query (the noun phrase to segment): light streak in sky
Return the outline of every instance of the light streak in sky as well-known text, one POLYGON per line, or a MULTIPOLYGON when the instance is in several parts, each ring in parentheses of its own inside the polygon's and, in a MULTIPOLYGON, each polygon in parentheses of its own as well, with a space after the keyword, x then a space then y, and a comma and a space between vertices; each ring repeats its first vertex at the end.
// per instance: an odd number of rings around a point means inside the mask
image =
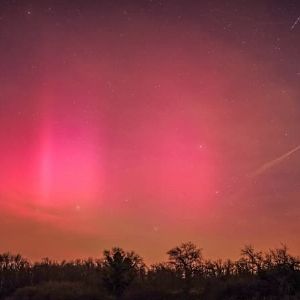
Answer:
POLYGON ((269 169, 274 167, 276 165, 280 163, 286 159, 291 155, 299 150, 300 150, 300 145, 298 145, 298 146, 289 151, 275 159, 264 164, 254 172, 251 175, 250 173, 250 177, 255 177, 263 173, 269 169))
POLYGON ((296 20, 291 27, 291 32, 295 27, 300 21, 300 15, 296 20))

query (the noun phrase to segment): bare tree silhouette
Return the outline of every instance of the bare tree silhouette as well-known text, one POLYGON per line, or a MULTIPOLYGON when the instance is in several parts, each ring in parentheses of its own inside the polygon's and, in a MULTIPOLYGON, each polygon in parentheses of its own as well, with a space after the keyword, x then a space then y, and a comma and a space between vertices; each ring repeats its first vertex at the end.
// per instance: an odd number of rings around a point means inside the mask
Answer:
POLYGON ((190 292, 192 281, 193 275, 194 277, 196 271, 200 268, 202 261, 202 253, 201 249, 191 242, 187 242, 180 245, 171 249, 167 253, 169 256, 169 264, 173 265, 176 271, 179 275, 184 281, 184 293, 187 294, 190 292))

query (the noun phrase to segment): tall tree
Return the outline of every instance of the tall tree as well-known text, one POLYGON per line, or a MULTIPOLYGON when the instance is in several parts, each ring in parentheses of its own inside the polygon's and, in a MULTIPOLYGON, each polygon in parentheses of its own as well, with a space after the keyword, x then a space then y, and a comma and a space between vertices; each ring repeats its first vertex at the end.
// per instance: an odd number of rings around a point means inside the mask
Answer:
POLYGON ((181 245, 171 249, 167 253, 169 256, 169 263, 174 266, 176 270, 184 282, 184 292, 187 294, 191 291, 192 279, 196 271, 200 268, 202 261, 202 250, 195 245, 191 242, 187 242, 181 244, 181 245))
POLYGON ((241 254, 242 256, 241 261, 244 261, 245 264, 248 272, 251 274, 256 274, 254 273, 260 272, 263 266, 263 253, 260 251, 256 251, 252 245, 245 245, 243 249, 241 250, 241 254))
POLYGON ((103 254, 103 283, 106 289, 117 299, 121 299, 125 291, 132 282, 144 269, 144 265, 142 259, 138 255, 133 252, 126 252, 120 248, 114 248, 111 250, 105 250, 103 254))

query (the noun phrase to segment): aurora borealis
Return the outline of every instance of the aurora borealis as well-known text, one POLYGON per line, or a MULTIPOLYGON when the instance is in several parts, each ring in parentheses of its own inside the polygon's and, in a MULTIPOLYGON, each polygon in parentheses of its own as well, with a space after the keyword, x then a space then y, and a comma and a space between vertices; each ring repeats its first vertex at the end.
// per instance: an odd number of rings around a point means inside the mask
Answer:
POLYGON ((0 4, 0 217, 1 251, 15 251, 34 259, 49 256, 58 259, 98 255, 101 249, 115 245, 135 250, 150 261, 159 260, 170 247, 179 242, 190 240, 201 244, 209 257, 235 257, 239 248, 248 242, 264 250, 285 242, 292 251, 299 253, 300 205, 300 136, 300 25, 296 21, 300 14, 300 5, 295 1, 145 1, 14 1, 2 0, 0 4))

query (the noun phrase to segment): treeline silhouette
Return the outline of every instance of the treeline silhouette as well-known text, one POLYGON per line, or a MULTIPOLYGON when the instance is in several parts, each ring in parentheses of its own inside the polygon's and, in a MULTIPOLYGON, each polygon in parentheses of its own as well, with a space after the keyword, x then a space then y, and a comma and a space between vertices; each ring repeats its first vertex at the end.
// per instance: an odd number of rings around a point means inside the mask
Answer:
POLYGON ((167 252, 168 261, 149 266, 145 265, 142 258, 134 252, 127 252, 120 248, 104 251, 100 259, 75 260, 58 262, 46 258, 39 262, 32 263, 20 256, 7 253, 0 255, 0 299, 19 300, 107 300, 112 299, 123 300, 161 300, 228 299, 233 300, 237 299, 246 300, 300 299, 300 262, 298 258, 289 254, 286 246, 271 250, 265 253, 256 250, 250 245, 243 247, 239 260, 207 260, 203 258, 201 249, 192 243, 188 242, 175 247, 167 252))

